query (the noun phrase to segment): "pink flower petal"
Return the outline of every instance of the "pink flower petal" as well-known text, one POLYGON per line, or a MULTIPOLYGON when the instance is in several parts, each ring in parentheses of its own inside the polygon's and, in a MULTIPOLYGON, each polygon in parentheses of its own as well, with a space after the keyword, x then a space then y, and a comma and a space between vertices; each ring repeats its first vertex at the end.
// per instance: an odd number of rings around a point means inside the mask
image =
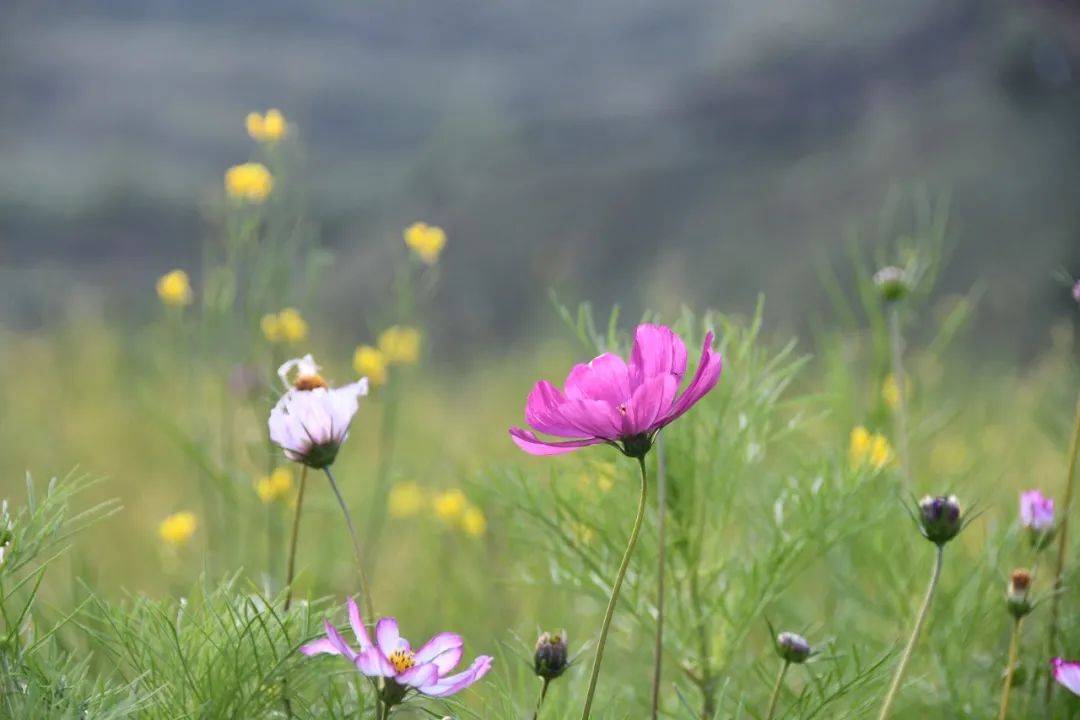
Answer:
POLYGON ((514 442, 524 451, 535 456, 546 456, 564 454, 581 448, 604 443, 604 439, 596 438, 590 438, 561 442, 555 442, 540 440, 534 433, 518 428, 510 428, 510 434, 514 442))
POLYGON ((325 654, 340 655, 341 653, 337 645, 327 638, 322 638, 303 645, 299 648, 300 652, 306 656, 310 656, 318 654, 325 654))
POLYGON ((562 413, 562 407, 567 400, 560 391, 547 381, 539 381, 529 395, 526 404, 525 419, 529 426, 540 432, 560 437, 580 437, 583 433, 575 426, 566 420, 562 413))
POLYGON ((382 651, 383 655, 388 657, 401 648, 402 642, 397 621, 393 618, 386 617, 379 620, 376 627, 376 635, 379 649, 382 651))
POLYGON ((415 659, 417 663, 432 663, 437 667, 440 676, 449 673, 460 661, 462 654, 463 640, 460 635, 444 632, 433 637, 416 652, 415 659))
POLYGON ((669 412, 654 424, 654 429, 658 429, 672 422, 687 411, 706 394, 714 388, 720 378, 722 370, 722 356, 711 347, 714 337, 713 333, 709 332, 705 339, 699 364, 694 377, 681 396, 677 399, 669 412))
POLYGON ((624 403, 631 395, 630 385, 627 365, 622 358, 611 353, 604 353, 585 364, 578 364, 571 371, 564 384, 565 396, 570 399, 582 399, 599 400, 613 406, 624 403))
POLYGON ((395 679, 399 684, 414 687, 419 689, 437 682, 439 675, 439 671, 435 665, 430 663, 417 665, 410 668, 396 677, 395 679))
POLYGON ((651 430, 657 419, 666 414, 670 409, 672 401, 678 388, 678 382, 673 375, 662 375, 647 379, 637 387, 632 398, 627 404, 623 428, 623 436, 639 435, 651 430))
POLYGON ((1053 676, 1056 681, 1076 695, 1080 695, 1080 663, 1071 661, 1066 661, 1061 658, 1055 658, 1052 660, 1053 670, 1053 676))
POLYGON ((490 656, 479 656, 468 670, 451 676, 440 678, 435 682, 418 688, 423 694, 434 697, 445 697, 456 693, 481 679, 490 670, 493 660, 490 656))
POLYGON ((350 624, 360 648, 361 652, 365 651, 373 646, 363 622, 356 602, 351 597, 347 599, 347 604, 350 624))
POLYGON ((669 327, 651 324, 642 324, 637 327, 629 367, 630 386, 632 391, 648 380, 665 375, 675 376, 677 387, 685 373, 687 362, 687 354, 685 345, 679 336, 669 327))
POLYGON ((324 627, 327 637, 323 640, 316 641, 302 647, 301 650, 305 655, 309 655, 319 653, 324 653, 341 655, 350 660, 354 660, 357 654, 346 642, 335 627, 328 620, 324 620, 324 627), (305 647, 311 649, 311 652, 305 651, 305 647))
POLYGON ((397 673, 393 666, 378 647, 372 646, 358 655, 354 661, 357 668, 364 675, 370 677, 395 677, 397 673))

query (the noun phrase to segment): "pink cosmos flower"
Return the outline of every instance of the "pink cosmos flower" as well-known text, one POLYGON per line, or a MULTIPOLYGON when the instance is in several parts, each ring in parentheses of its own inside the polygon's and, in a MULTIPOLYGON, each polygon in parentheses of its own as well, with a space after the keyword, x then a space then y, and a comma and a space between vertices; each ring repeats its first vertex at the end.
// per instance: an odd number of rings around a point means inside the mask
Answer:
POLYGON ((696 373, 682 394, 677 394, 687 367, 687 355, 684 343, 674 331, 664 326, 644 324, 638 326, 629 363, 611 353, 602 354, 586 364, 576 365, 571 371, 561 391, 548 381, 539 381, 528 397, 525 413, 526 423, 536 431, 566 440, 553 442, 539 438, 534 432, 516 427, 510 429, 511 438, 523 450, 534 455, 555 455, 598 444, 611 444, 631 457, 643 457, 651 447, 655 433, 682 415, 717 384, 722 370, 722 356, 711 347, 714 333, 707 333, 696 373))
POLYGON ((1080 695, 1080 662, 1070 661, 1066 661, 1059 657, 1055 657, 1052 661, 1053 671, 1053 676, 1056 681, 1074 694, 1080 695))
POLYGON ((316 468, 324 468, 333 462, 341 445, 347 437, 352 419, 358 409, 358 398, 368 393, 367 378, 339 388, 330 388, 318 372, 318 367, 310 354, 302 358, 290 360, 282 365, 278 373, 287 389, 270 413, 268 423, 271 440, 280 446, 290 460, 316 468), (290 376, 295 369, 295 376, 290 382, 290 376))
POLYGON ((1036 532, 1044 532, 1053 528, 1054 522, 1054 502, 1052 498, 1046 497, 1038 490, 1031 490, 1020 495, 1020 516, 1022 524, 1026 527, 1036 532))
POLYGON ((1080 302, 1080 280, 1077 280, 1072 289, 1072 295, 1076 301, 1080 302))
POLYGON ((305 655, 328 654, 341 655, 354 664, 361 673, 370 678, 386 678, 380 697, 389 707, 401 703, 411 690, 432 697, 444 697, 457 693, 481 679, 491 668, 493 657, 479 655, 468 669, 453 675, 448 673, 461 661, 463 641, 459 635, 447 632, 437 634, 415 652, 407 640, 401 638, 396 620, 392 618, 383 618, 378 621, 375 631, 376 643, 372 643, 355 601, 349 598, 347 602, 350 624, 360 650, 352 648, 329 621, 324 621, 326 637, 301 646, 300 651, 305 655))

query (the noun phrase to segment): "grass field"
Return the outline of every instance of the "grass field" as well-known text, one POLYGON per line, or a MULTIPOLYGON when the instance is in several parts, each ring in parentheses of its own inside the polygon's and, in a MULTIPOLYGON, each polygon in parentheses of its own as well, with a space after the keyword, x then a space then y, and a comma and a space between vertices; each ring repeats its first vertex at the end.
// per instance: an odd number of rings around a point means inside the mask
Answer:
MULTIPOLYGON (((393 718, 532 718, 543 685, 534 673, 534 644, 541 631, 568 633, 571 666, 548 686, 539 718, 579 717, 612 583, 632 529, 638 498, 638 462, 603 444, 554 458, 528 456, 509 440, 537 379, 559 385, 572 366, 607 351, 628 357, 639 319, 553 304, 566 329, 508 352, 483 347, 464 368, 441 362, 424 311, 439 300, 439 254, 455 252, 421 231, 406 232, 385 304, 360 310, 371 335, 345 338, 318 314, 318 289, 335 271, 304 218, 303 188, 291 185, 289 144, 263 131, 249 166, 230 174, 211 218, 201 266, 147 285, 145 302, 161 304, 156 321, 133 329, 96 313, 77 314, 37 335, 0 333, 0 365, 9 381, 0 387, 0 487, 8 503, 0 538, 0 716, 15 718, 379 717, 378 689, 341 657, 307 657, 297 648, 322 636, 324 617, 347 631, 345 599, 370 591, 377 616, 395 616, 413 643, 448 629, 464 636, 465 657, 494 656, 491 673, 446 699, 415 696, 388 709, 393 718), (341 510, 321 469, 288 461, 267 435, 267 415, 286 389, 275 376, 281 362, 312 352, 333 387, 367 376, 371 386, 331 467, 358 531, 363 559, 359 566, 341 510), (288 609, 286 565, 295 536, 297 572, 288 609)), ((1018 369, 976 355, 967 330, 982 294, 940 296, 933 287, 950 248, 944 207, 913 199, 914 233, 854 254, 852 263, 821 274, 834 302, 809 339, 778 338, 764 321, 766 302, 751 317, 706 311, 643 319, 672 326, 685 341, 692 375, 706 331, 714 331, 724 370, 716 387, 659 434, 641 463, 650 480, 644 523, 613 618, 592 710, 596 718, 650 718, 657 658, 661 658, 656 716, 671 718, 767 718, 814 718, 878 718, 926 590, 936 553, 914 522, 922 496, 958 496, 965 528, 944 547, 941 579, 891 709, 894 718, 997 718, 1012 639, 1018 640, 1008 717, 1080 718, 1080 701, 1049 681, 1051 657, 1080 658, 1075 534, 1066 541, 1060 592, 1053 593, 1060 546, 1036 550, 1019 518, 1019 493, 1036 488, 1057 500, 1056 537, 1064 537, 1078 372, 1073 322, 1056 327, 1033 363, 1018 369), (1032 568, 1034 610, 1016 630, 1005 599, 1013 569, 1032 568), (804 634, 814 653, 782 674, 773 635, 780 630, 804 634), (902 267, 907 295, 889 302, 872 276, 884 264, 902 267), (660 478, 664 478, 664 610, 658 610, 660 478), (655 652, 656 626, 663 616, 662 653, 655 652)))

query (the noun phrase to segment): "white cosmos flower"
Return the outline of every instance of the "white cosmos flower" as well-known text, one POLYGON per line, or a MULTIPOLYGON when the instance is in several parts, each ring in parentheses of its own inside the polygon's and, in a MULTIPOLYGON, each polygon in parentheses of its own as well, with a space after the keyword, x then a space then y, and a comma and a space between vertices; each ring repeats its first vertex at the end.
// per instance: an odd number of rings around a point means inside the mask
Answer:
POLYGON ((302 358, 290 360, 283 364, 278 372, 288 389, 271 411, 268 423, 271 440, 279 445, 290 460, 316 468, 326 467, 333 462, 341 445, 347 437, 352 419, 358 409, 358 398, 368 393, 367 378, 339 388, 330 388, 318 373, 318 367, 310 354, 302 358), (295 379, 290 383, 289 374, 296 370, 295 379))

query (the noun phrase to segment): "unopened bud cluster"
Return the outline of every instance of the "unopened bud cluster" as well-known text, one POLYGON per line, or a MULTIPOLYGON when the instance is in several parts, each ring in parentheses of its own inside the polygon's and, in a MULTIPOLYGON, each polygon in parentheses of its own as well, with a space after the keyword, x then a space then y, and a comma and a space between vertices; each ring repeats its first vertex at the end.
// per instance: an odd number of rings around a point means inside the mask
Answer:
POLYGON ((786 662, 797 664, 803 663, 812 655, 812 650, 810 645, 804 637, 795 633, 785 631, 778 634, 775 642, 777 654, 786 662))
POLYGON ((534 670, 536 675, 548 681, 558 678, 565 671, 569 664, 568 653, 567 632, 564 630, 553 634, 545 632, 538 638, 535 649, 534 660, 534 670))
POLYGON ((955 495, 948 496, 926 496, 918 503, 919 515, 918 519, 921 532, 929 540, 940 546, 945 544, 956 536, 963 527, 959 502, 955 495))

